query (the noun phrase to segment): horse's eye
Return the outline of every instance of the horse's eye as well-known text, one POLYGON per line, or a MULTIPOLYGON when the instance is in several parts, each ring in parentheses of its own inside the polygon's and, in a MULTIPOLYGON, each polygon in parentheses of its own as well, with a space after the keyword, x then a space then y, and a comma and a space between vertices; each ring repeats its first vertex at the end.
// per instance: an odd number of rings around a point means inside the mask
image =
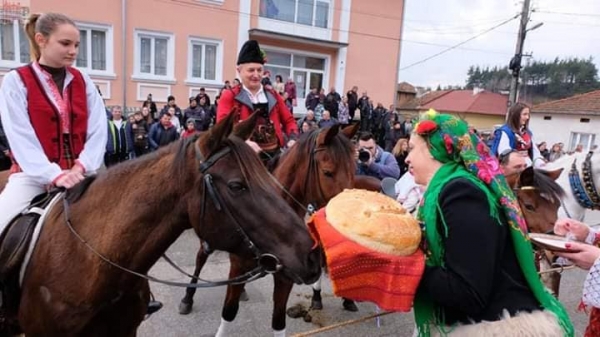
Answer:
POLYGON ((535 211, 535 207, 533 205, 527 204, 526 203, 525 208, 529 211, 533 211, 531 212, 535 211))
POLYGON ((237 181, 233 181, 228 183, 228 187, 231 192, 237 193, 242 192, 246 190, 246 186, 242 183, 237 181))
POLYGON ((323 171, 323 172, 326 177, 333 178, 333 173, 330 171, 323 171))

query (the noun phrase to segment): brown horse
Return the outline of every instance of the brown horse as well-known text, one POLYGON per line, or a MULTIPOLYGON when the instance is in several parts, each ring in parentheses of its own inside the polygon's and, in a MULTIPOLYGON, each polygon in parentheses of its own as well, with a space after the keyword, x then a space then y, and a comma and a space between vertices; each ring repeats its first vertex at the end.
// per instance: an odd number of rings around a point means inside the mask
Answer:
MULTIPOLYGON (((298 215, 304 217, 307 211, 307 205, 311 204, 316 209, 324 206, 331 198, 347 188, 351 188, 353 183, 355 170, 353 145, 350 140, 358 130, 358 124, 343 129, 340 134, 337 126, 326 129, 316 130, 302 136, 294 146, 278 160, 273 173, 274 177, 281 186, 280 193, 298 215)), ((275 284, 274 293, 274 306, 272 320, 272 328, 276 331, 284 331, 286 324, 286 306, 293 284, 277 273, 274 277, 275 284)), ((232 322, 236 317, 239 307, 239 300, 244 286, 228 286, 227 293, 221 317, 227 322, 232 322)), ((230 277, 235 277, 255 267, 256 261, 230 254, 230 277)), ((185 295, 180 304, 180 313, 185 314, 191 312, 195 288, 188 288, 185 295)), ((198 276, 208 257, 207 253, 202 249, 198 252, 194 276, 198 276)), ((222 324, 217 335, 224 334, 226 327, 222 324)))
POLYGON ((172 144, 152 154, 116 166, 84 182, 66 195, 70 204, 67 216, 62 203, 53 208, 48 217, 23 280, 18 322, 26 336, 134 336, 144 316, 149 299, 149 285, 147 280, 116 268, 101 259, 92 249, 114 263, 138 273, 145 274, 182 232, 190 227, 213 247, 249 259, 271 253, 283 267, 278 277, 283 280, 285 275, 297 282, 312 283, 320 276, 320 254, 301 219, 279 195, 257 155, 244 142, 254 127, 255 117, 247 120, 236 131, 232 131, 237 112, 232 114, 200 138, 172 144), (82 239, 77 238, 67 225, 66 217, 82 239))
MULTIPOLYGON (((507 177, 507 181, 514 191, 528 226, 529 231, 533 233, 552 233, 557 219, 558 210, 561 205, 560 201, 565 192, 556 181, 563 170, 546 171, 528 168, 519 175, 515 175, 507 177)), ((541 277, 543 284, 558 298, 561 275, 559 272, 543 273, 541 277)), ((540 249, 536 249, 536 266, 540 272, 552 268, 552 261, 553 257, 551 253, 540 249)))

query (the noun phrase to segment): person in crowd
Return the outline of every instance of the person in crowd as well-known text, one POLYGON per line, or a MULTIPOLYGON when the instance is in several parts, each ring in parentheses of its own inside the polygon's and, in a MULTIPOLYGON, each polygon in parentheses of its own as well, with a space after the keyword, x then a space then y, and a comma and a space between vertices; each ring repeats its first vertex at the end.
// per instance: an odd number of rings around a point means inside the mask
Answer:
POLYGON ((142 119, 146 122, 147 126, 150 127, 155 121, 150 113, 150 109, 147 107, 143 107, 141 110, 142 119))
POLYGON ((324 108, 329 111, 332 118, 336 120, 338 119, 338 114, 339 104, 341 100, 341 96, 336 91, 334 87, 331 87, 330 92, 326 95, 324 103, 324 108))
POLYGON ((165 113, 165 114, 169 114, 171 117, 170 122, 174 127, 177 132, 180 132, 182 128, 179 119, 176 115, 176 108, 172 106, 170 107, 169 107, 165 113))
POLYGON ((196 128, 195 124, 195 120, 194 120, 190 118, 190 119, 187 120, 185 129, 182 133, 180 138, 185 139, 194 135, 197 134, 198 130, 196 128))
POLYGON ((550 152, 548 160, 551 162, 552 162, 562 157, 564 154, 561 147, 559 143, 557 143, 553 145, 550 152))
POLYGON ((172 117, 178 118, 176 122, 173 118, 172 118, 171 122, 175 125, 182 125, 184 121, 183 120, 183 114, 181 109, 176 103, 175 97, 171 95, 171 96, 168 97, 168 102, 163 108, 161 111, 161 114, 167 113, 171 113, 169 111, 172 107, 173 109, 172 117))
POLYGON ((143 112, 138 111, 134 113, 134 121, 131 126, 133 134, 133 145, 134 153, 136 158, 141 156, 145 154, 149 151, 148 134, 149 134, 150 126, 147 121, 143 116, 143 112))
POLYGON ((360 128, 361 132, 371 131, 373 123, 372 124, 373 114, 373 107, 366 91, 362 93, 362 97, 358 101, 358 108, 360 111, 360 128))
POLYGON ((253 113, 258 113, 259 116, 255 130, 248 143, 254 150, 259 151, 264 163, 279 153, 285 147, 293 146, 298 135, 298 127, 292 115, 285 105, 283 98, 272 89, 266 87, 261 84, 262 75, 264 70, 265 57, 257 41, 249 40, 242 47, 238 56, 237 69, 242 85, 223 92, 217 113, 217 122, 226 117, 235 106, 240 110, 240 120, 246 119, 253 113))
POLYGON ((314 109, 315 117, 315 118, 317 121, 317 122, 321 120, 323 116, 323 112, 325 111, 324 100, 324 98, 323 97, 319 97, 319 100, 317 104, 314 109))
POLYGON ((159 118, 159 115, 156 103, 153 101, 153 97, 151 93, 149 93, 146 100, 142 104, 142 108, 148 108, 151 116, 155 123, 159 118))
POLYGON ((558 219, 553 230, 556 235, 569 237, 572 242, 567 243, 566 247, 570 252, 556 252, 556 255, 565 258, 570 262, 585 270, 589 270, 584 283, 582 301, 584 305, 592 308, 589 319, 589 323, 585 332, 584 337, 593 337, 600 336, 600 232, 596 229, 592 228, 584 223, 573 219, 558 219))
POLYGON ((276 75, 275 78, 274 90, 282 96, 284 95, 285 91, 285 85, 283 82, 282 76, 280 75, 276 75))
POLYGON ((133 143, 134 135, 133 137, 132 125, 127 121, 122 118, 122 110, 120 106, 114 106, 112 109, 112 117, 108 122, 108 135, 104 163, 107 168, 130 159, 131 155, 134 151, 133 143))
POLYGON ((415 181, 414 176, 408 171, 402 175, 400 179, 396 182, 395 187, 396 199, 403 207, 406 211, 414 215, 415 215, 422 198, 425 189, 422 185, 418 185, 415 181))
POLYGON ((300 128, 302 124, 303 123, 307 121, 311 121, 315 123, 315 125, 318 121, 316 120, 314 111, 310 110, 309 109, 306 113, 306 115, 298 120, 298 128, 300 128))
POLYGON ((545 161, 549 161, 549 159, 550 151, 548 150, 546 142, 542 142, 537 145, 537 146, 541 154, 545 161))
POLYGON ((324 110, 323 113, 322 119, 318 122, 318 127, 321 128, 325 128, 333 126, 337 124, 338 124, 338 122, 335 118, 331 117, 330 113, 328 110, 324 110))
POLYGON ((353 120, 355 116, 355 112, 358 107, 358 87, 353 85, 352 89, 347 92, 346 96, 348 104, 348 107, 350 115, 350 121, 352 121, 353 120))
POLYGON ((368 132, 364 132, 359 136, 358 147, 356 154, 357 167, 356 174, 359 175, 366 175, 375 177, 381 179, 388 177, 396 179, 400 178, 400 169, 396 160, 390 152, 387 152, 377 145, 372 133, 368 132))
POLYGON ((316 87, 312 87, 314 88, 311 88, 309 93, 305 98, 305 106, 307 110, 312 110, 314 111, 317 106, 318 105, 320 100, 319 99, 318 89, 316 87))
POLYGON ((408 155, 408 139, 404 138, 399 138, 392 149, 392 153, 397 163, 400 170, 400 178, 408 171, 408 165, 405 160, 408 155))
POLYGON ((343 126, 348 125, 350 122, 350 113, 346 95, 344 96, 338 104, 338 122, 343 126))
MULTIPOLYGON (((198 106, 209 108, 211 105, 211 100, 204 87, 201 87, 198 94, 196 95, 196 99, 198 106), (201 104, 201 98, 204 97, 205 99, 204 104, 201 104)), ((236 78, 234 81, 234 87, 238 85, 239 85, 239 81, 236 78)))
POLYGON ((526 105, 522 103, 515 103, 509 110, 506 124, 505 124, 494 132, 495 136, 495 140, 492 149, 492 153, 496 156, 508 149, 513 149, 519 151, 526 159, 529 166, 533 166, 537 168, 544 166, 546 162, 539 150, 534 140, 532 132, 529 128, 530 112, 530 108, 526 105))
POLYGON ((165 146, 169 144, 178 140, 180 136, 179 132, 171 122, 172 115, 168 113, 165 113, 160 116, 159 123, 153 124, 150 130, 149 138, 148 139, 150 147, 150 150, 154 151, 161 147, 165 146))
MULTIPOLYGON (((296 85, 291 77, 288 77, 286 84, 285 82, 284 90, 287 95, 287 104, 293 106, 291 107, 295 107, 297 104, 297 98, 296 85)), ((293 112, 292 108, 291 110, 290 108, 290 112, 293 112)))
POLYGON ((512 149, 508 149, 501 153, 498 157, 499 162, 502 170, 505 176, 508 177, 513 175, 517 175, 524 171, 527 167, 527 163, 525 159, 518 151, 512 149))
POLYGON ((103 101, 90 77, 73 67, 77 56, 80 39, 79 29, 72 19, 60 13, 31 14, 25 28, 29 40, 32 63, 17 68, 4 75, 0 93, 0 119, 14 160, 6 187, 0 194, 0 232, 11 220, 28 206, 34 197, 46 191, 49 185, 70 189, 84 179, 84 174, 92 174, 102 166, 107 142, 107 120, 103 101))
POLYGON ((212 117, 210 112, 206 108, 206 97, 201 97, 199 103, 203 105, 198 105, 198 104, 194 97, 190 97, 189 103, 190 105, 184 112, 184 116, 187 122, 190 120, 194 121, 196 130, 200 132, 208 130, 211 124, 212 117))
POLYGON ((425 271, 422 277, 415 300, 414 310, 418 336, 490 336, 499 334, 505 336, 574 336, 574 330, 567 313, 561 303, 544 288, 536 271, 527 227, 516 198, 499 168, 498 161, 476 135, 469 132, 467 124, 457 117, 430 110, 421 117, 409 141, 409 154, 406 160, 417 184, 427 186, 417 217, 424 225, 424 250, 427 257, 425 271))
POLYGON ((301 134, 307 133, 318 128, 316 123, 313 121, 307 121, 309 120, 302 122, 301 128, 300 130, 301 134))

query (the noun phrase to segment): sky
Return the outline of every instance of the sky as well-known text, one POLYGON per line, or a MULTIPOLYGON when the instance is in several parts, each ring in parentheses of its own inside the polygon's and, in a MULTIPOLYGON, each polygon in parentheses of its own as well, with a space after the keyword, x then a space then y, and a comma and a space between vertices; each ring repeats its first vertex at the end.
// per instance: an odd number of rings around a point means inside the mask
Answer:
MULTIPOLYGON (((399 82, 405 81, 416 86, 429 86, 435 89, 439 85, 465 85, 468 69, 470 65, 488 66, 506 66, 514 55, 520 18, 513 20, 486 33, 483 32, 508 20, 521 12, 523 0, 406 0, 406 7, 402 37, 399 82), (459 47, 419 64, 413 64, 473 37, 479 34, 482 35, 459 47)), ((532 13, 528 25, 529 29, 538 23, 543 22, 542 26, 527 33, 523 51, 533 57, 523 59, 524 65, 528 61, 552 61, 557 57, 562 58, 571 57, 592 58, 600 71, 600 0, 531 0, 532 13)))

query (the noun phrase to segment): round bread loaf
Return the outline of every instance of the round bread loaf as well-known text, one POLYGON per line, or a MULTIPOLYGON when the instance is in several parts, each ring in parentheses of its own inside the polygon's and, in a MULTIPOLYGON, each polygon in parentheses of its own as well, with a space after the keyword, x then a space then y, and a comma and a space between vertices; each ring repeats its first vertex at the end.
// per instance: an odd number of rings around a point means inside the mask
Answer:
POLYGON ((326 207, 326 218, 329 224, 343 235, 359 244, 376 251, 383 253, 402 256, 408 256, 415 252, 421 240, 421 230, 417 221, 396 201, 380 193, 357 189, 346 189, 329 201, 326 207))

